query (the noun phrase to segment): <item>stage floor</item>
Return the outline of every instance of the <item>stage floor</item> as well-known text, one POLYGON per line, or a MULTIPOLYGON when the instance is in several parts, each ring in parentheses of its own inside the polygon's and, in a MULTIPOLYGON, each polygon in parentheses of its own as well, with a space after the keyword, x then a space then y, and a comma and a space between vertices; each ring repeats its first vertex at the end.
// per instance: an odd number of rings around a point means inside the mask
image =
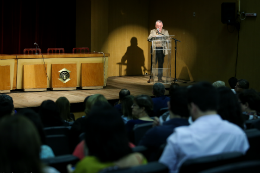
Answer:
MULTIPOLYGON (((109 100, 113 100, 118 99, 119 95, 119 91, 124 88, 129 89, 132 95, 136 95, 143 94, 153 96, 152 89, 153 83, 147 83, 148 76, 126 76, 122 77, 109 77, 107 80, 107 85, 105 88, 98 90, 85 90, 79 89, 71 91, 51 91, 35 92, 13 91, 9 94, 13 99, 15 108, 36 107, 40 106, 43 101, 49 99, 55 101, 60 97, 66 97, 72 103, 79 103, 83 102, 86 97, 90 95, 97 94, 102 94, 109 100)), ((185 83, 181 82, 177 82, 181 86, 185 86, 193 84, 189 82, 185 83)), ((165 84, 165 88, 169 88, 170 84, 165 84)), ((168 91, 165 92, 168 94, 168 91)))

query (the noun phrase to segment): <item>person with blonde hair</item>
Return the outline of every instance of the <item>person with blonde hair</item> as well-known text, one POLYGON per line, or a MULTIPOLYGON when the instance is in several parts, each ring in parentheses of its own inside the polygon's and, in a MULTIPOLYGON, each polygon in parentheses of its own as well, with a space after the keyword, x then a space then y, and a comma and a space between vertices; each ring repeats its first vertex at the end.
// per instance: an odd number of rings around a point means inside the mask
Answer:
POLYGON ((223 81, 217 81, 212 84, 212 85, 217 88, 220 87, 225 86, 225 82, 223 81))
POLYGON ((101 94, 96 94, 92 95, 87 99, 84 112, 85 112, 86 116, 87 116, 89 112, 95 103, 100 102, 104 102, 108 103, 107 99, 101 94))

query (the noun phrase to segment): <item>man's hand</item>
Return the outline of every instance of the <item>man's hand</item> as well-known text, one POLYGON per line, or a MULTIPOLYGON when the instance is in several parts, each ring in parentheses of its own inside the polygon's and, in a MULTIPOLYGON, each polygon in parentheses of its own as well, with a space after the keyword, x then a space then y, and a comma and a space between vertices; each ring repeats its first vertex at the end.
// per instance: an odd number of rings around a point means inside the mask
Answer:
POLYGON ((158 126, 160 126, 160 121, 158 117, 156 117, 154 118, 153 127, 158 126))

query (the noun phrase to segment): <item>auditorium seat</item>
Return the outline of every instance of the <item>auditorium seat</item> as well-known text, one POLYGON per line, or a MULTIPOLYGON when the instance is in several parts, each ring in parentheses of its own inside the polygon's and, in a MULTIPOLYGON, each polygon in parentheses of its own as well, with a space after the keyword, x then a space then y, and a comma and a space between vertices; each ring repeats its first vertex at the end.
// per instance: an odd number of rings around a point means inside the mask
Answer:
POLYGON ((64 53, 64 51, 65 53, 64 48, 48 48, 47 51, 48 54, 52 53, 50 54, 57 53, 64 53))
MULTIPOLYGON (((25 48, 23 51, 24 54, 35 54, 36 52, 36 48, 25 48)), ((40 54, 41 54, 41 49, 39 48, 37 48, 37 53, 40 54)))
POLYGON ((247 136, 250 147, 246 153, 246 160, 260 160, 260 131, 257 129, 248 129, 250 130, 245 130, 245 132, 247 136))
POLYGON ((89 48, 87 47, 82 47, 80 48, 73 48, 72 53, 88 53, 89 52, 89 48))
POLYGON ((239 162, 243 161, 244 157, 243 153, 237 152, 232 152, 228 153, 225 153, 207 156, 191 159, 186 160, 181 166, 179 170, 179 173, 185 173, 189 172, 196 173, 209 169, 227 164, 239 162))
POLYGON ((56 157, 57 156, 63 155, 70 154, 69 143, 68 136, 67 136, 63 134, 59 135, 47 135, 46 138, 46 144, 51 147, 56 157))
POLYGON ((134 133, 134 141, 135 145, 138 145, 139 142, 145 134, 151 127, 152 129, 153 123, 152 121, 151 123, 137 124, 135 125, 133 129, 134 133))
POLYGON ((48 135, 56 135, 63 134, 67 136, 68 136, 69 132, 69 131, 71 128, 71 126, 54 126, 52 127, 45 127, 44 130, 45 134, 48 135))

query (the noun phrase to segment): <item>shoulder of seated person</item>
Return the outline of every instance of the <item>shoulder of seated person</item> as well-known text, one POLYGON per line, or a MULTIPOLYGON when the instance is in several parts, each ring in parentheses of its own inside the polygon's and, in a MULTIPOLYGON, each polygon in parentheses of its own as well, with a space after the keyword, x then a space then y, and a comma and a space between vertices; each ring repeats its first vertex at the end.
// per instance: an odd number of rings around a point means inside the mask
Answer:
POLYGON ((131 167, 133 166, 137 166, 143 164, 145 158, 144 157, 141 153, 132 153, 128 155, 113 163, 117 166, 121 168, 131 167))

